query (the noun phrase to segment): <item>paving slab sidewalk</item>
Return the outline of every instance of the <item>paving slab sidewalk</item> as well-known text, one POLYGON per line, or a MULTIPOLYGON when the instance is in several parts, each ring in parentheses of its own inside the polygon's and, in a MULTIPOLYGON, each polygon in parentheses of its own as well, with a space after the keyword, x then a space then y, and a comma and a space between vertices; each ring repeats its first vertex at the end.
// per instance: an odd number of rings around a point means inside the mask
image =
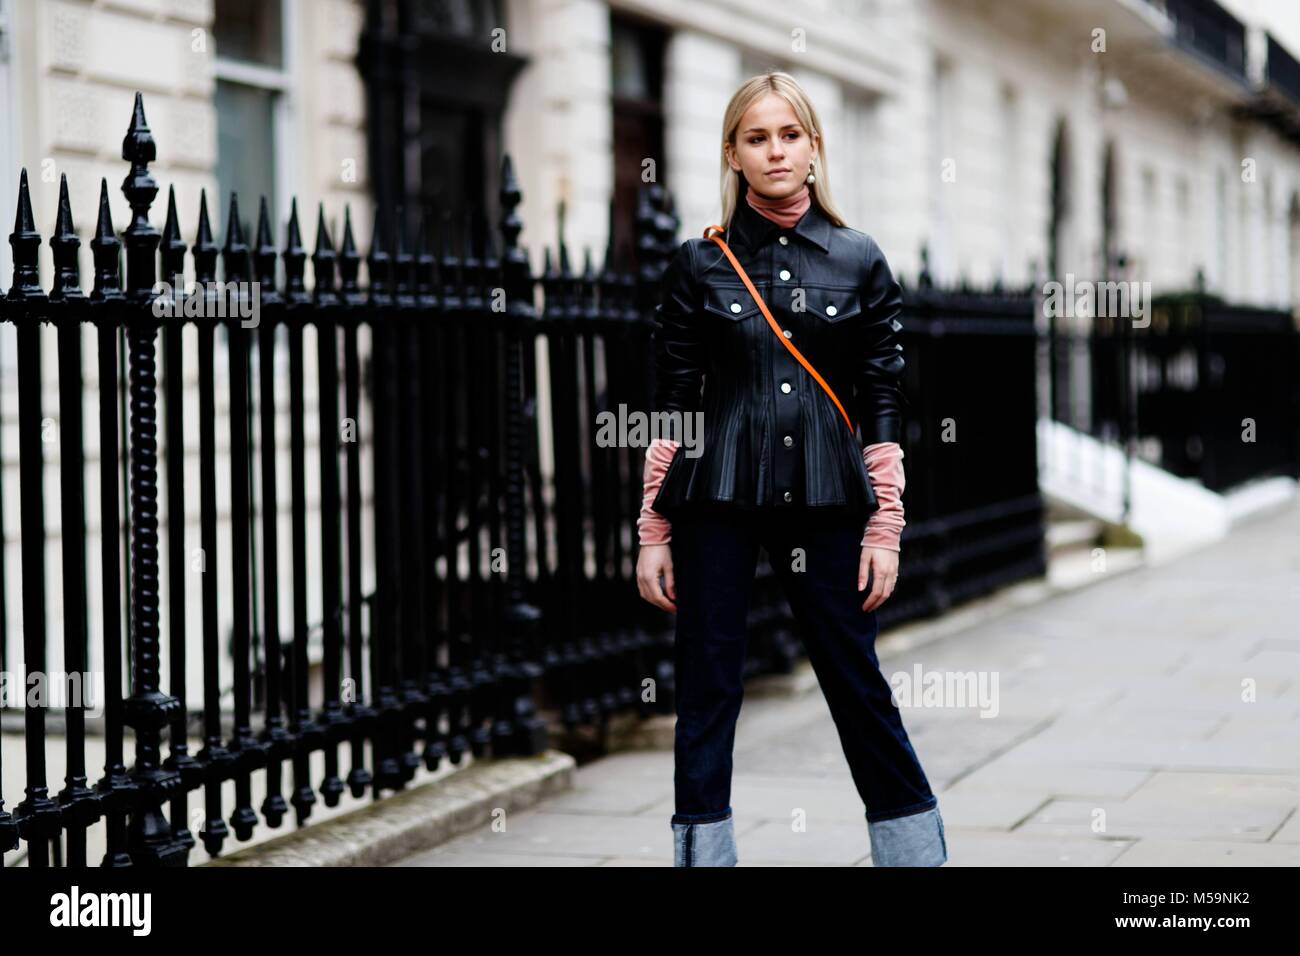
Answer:
MULTIPOLYGON (((987 681, 988 699, 905 708, 904 719, 941 804, 952 866, 1300 865, 1300 499, 1249 520, 1212 547, 1004 613, 925 643, 881 639, 879 647, 885 673, 968 674, 987 681)), ((863 811, 823 698, 818 690, 798 696, 750 696, 738 722, 732 794, 740 865, 871 866, 863 811)), ((673 764, 672 750, 638 750, 613 755, 575 769, 574 788, 519 812, 393 864, 412 866, 668 866, 672 860, 673 764)))

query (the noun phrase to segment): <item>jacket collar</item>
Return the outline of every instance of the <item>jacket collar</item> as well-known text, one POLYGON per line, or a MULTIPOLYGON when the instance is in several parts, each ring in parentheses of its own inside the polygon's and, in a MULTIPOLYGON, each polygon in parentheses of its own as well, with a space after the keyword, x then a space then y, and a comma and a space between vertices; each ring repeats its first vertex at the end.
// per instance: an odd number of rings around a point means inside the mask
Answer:
MULTIPOLYGON (((758 249, 782 229, 778 224, 751 207, 743 193, 737 198, 737 205, 729 226, 730 238, 739 242, 752 251, 758 249)), ((814 200, 808 209, 792 229, 792 233, 814 244, 824 252, 829 251, 830 233, 833 225, 814 200)))

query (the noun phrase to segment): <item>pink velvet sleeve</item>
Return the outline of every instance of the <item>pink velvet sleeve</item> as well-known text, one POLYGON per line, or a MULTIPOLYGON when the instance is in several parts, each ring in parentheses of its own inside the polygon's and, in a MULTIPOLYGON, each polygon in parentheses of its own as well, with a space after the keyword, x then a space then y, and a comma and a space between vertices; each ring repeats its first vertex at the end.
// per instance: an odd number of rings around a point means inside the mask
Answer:
POLYGON ((862 543, 864 547, 877 547, 901 552, 900 540, 905 521, 901 496, 905 486, 905 475, 902 462, 903 451, 897 442, 881 442, 866 446, 863 453, 869 476, 881 507, 869 517, 862 543))
MULTIPOLYGON (((902 463, 903 451, 897 443, 885 442, 867 446, 864 450, 864 462, 881 507, 869 517, 861 545, 901 551, 900 538, 905 522, 901 496, 905 486, 905 475, 902 463)), ((668 519, 652 510, 650 506, 657 495, 668 467, 681 442, 665 439, 655 439, 647 451, 644 471, 642 508, 637 522, 640 545, 667 544, 671 539, 671 524, 668 519)))
POLYGON ((671 523, 667 518, 651 509, 651 505, 658 493, 669 465, 681 442, 669 439, 655 438, 647 450, 643 481, 643 498, 641 511, 637 522, 640 545, 668 544, 671 539, 671 523))

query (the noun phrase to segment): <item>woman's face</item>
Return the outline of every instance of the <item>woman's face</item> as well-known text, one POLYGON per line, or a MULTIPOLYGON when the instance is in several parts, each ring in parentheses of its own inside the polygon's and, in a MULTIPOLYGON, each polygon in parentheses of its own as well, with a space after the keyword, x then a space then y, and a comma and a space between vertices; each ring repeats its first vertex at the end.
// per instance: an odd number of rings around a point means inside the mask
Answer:
POLYGON ((733 170, 741 171, 751 188, 760 195, 772 198, 785 198, 797 192, 804 186, 811 161, 817 158, 817 150, 809 134, 799 122, 790 103, 784 98, 774 93, 767 93, 753 104, 744 114, 737 130, 735 144, 727 144, 727 160, 733 170))

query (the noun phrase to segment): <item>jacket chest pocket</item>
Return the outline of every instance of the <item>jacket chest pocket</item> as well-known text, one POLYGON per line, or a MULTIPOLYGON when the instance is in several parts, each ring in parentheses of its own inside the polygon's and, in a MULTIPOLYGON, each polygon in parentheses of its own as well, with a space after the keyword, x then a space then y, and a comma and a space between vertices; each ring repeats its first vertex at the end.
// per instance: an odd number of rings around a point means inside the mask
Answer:
POLYGON ((861 299, 859 290, 855 287, 836 287, 810 284, 802 285, 804 312, 828 323, 840 323, 861 313, 861 299))
POLYGON ((755 299, 742 283, 734 286, 716 285, 709 283, 706 287, 706 293, 703 306, 708 311, 724 318, 736 321, 741 321, 760 314, 760 307, 755 299))

